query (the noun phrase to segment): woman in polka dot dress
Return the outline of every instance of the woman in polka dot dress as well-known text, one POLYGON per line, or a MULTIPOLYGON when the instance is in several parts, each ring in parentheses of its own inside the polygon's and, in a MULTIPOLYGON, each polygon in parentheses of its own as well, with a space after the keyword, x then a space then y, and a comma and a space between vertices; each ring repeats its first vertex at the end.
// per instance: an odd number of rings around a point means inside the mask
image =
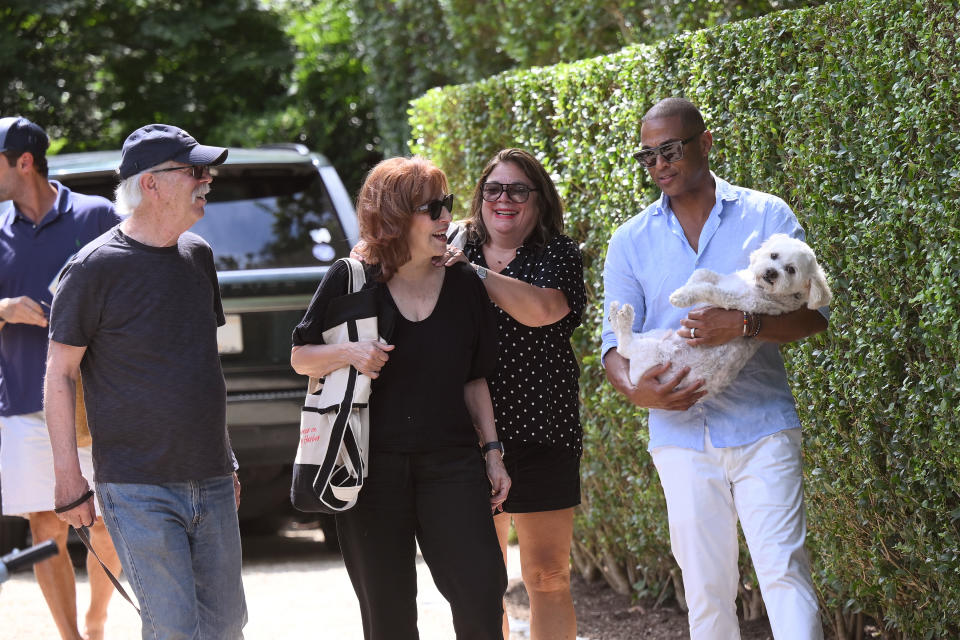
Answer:
MULTIPOLYGON (((562 205, 555 186, 541 164, 528 151, 507 148, 494 155, 480 176, 472 201, 471 215, 465 225, 466 243, 462 252, 453 249, 445 264, 468 260, 482 280, 495 307, 500 335, 499 360, 494 374, 488 380, 493 400, 497 429, 505 448, 504 461, 512 481, 511 492, 494 521, 505 559, 511 517, 519 540, 521 570, 531 603, 531 636, 533 640, 573 640, 576 635, 576 621, 570 590, 570 550, 573 527, 573 508, 580 503, 579 464, 583 437, 579 421, 579 369, 569 339, 580 323, 586 302, 581 254, 575 242, 563 234, 562 205)), ((504 616, 504 637, 510 637, 504 616)))

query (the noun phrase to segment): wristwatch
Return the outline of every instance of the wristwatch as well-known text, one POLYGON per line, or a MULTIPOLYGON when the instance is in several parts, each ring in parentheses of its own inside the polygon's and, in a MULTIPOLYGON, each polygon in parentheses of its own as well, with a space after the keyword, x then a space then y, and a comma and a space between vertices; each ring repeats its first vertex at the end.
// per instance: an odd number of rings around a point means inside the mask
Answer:
POLYGON ((505 453, 503 443, 499 441, 491 441, 484 444, 482 448, 482 452, 485 457, 488 452, 495 450, 499 452, 502 459, 505 453))
POLYGON ((478 276, 481 280, 487 278, 488 269, 484 267, 479 265, 473 264, 473 266, 478 276))

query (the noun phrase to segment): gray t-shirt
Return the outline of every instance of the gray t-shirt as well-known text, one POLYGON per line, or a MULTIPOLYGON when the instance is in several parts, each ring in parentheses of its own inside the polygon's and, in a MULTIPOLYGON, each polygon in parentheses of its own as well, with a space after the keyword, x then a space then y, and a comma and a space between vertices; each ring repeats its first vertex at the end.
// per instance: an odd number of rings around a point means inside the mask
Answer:
POLYGON ((137 243, 115 227, 84 247, 66 268, 53 303, 50 320, 50 338, 58 343, 88 347, 81 366, 96 478, 101 482, 132 483, 159 483, 197 480, 232 473, 233 467, 225 420, 226 390, 217 348, 216 327, 225 323, 211 248, 197 234, 181 234, 177 246, 157 248, 137 243))

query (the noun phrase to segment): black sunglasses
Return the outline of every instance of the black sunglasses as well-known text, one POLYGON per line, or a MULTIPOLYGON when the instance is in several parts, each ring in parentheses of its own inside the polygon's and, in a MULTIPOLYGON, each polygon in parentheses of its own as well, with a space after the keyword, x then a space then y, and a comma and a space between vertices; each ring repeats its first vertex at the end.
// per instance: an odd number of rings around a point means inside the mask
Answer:
POLYGON ((706 130, 703 130, 685 139, 667 142, 657 147, 639 150, 633 154, 634 158, 647 168, 653 168, 656 164, 658 155, 662 155, 666 162, 671 163, 678 161, 683 158, 683 146, 701 135, 706 130))
POLYGON ((454 194, 448 194, 438 199, 436 199, 429 202, 416 208, 415 211, 420 212, 428 211, 431 220, 437 220, 441 215, 444 208, 452 212, 454 198, 454 194))
POLYGON ((188 171, 190 176, 197 180, 199 180, 210 173, 208 165, 191 165, 187 166, 174 167, 150 171, 149 173, 157 173, 182 170, 188 171))
POLYGON ((505 192, 510 200, 515 203, 523 203, 527 201, 531 192, 538 190, 522 183, 503 184, 495 182, 485 182, 481 189, 482 197, 485 201, 494 202, 498 200, 501 194, 505 192))

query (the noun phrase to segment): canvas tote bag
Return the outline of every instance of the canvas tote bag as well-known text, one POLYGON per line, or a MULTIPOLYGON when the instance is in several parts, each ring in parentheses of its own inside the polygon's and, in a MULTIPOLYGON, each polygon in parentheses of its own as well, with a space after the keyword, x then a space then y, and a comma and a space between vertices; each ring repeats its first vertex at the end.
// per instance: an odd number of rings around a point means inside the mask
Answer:
MULTIPOLYGON (((301 414, 300 440, 294 464, 291 498, 294 507, 301 511, 335 513, 347 510, 355 504, 368 472, 369 416, 368 402, 371 380, 352 366, 345 366, 320 379, 311 377, 301 414)), ((350 266, 347 293, 331 301, 323 321, 324 344, 378 340, 376 289, 361 290, 365 281, 363 266, 358 260, 343 258, 350 266)))

